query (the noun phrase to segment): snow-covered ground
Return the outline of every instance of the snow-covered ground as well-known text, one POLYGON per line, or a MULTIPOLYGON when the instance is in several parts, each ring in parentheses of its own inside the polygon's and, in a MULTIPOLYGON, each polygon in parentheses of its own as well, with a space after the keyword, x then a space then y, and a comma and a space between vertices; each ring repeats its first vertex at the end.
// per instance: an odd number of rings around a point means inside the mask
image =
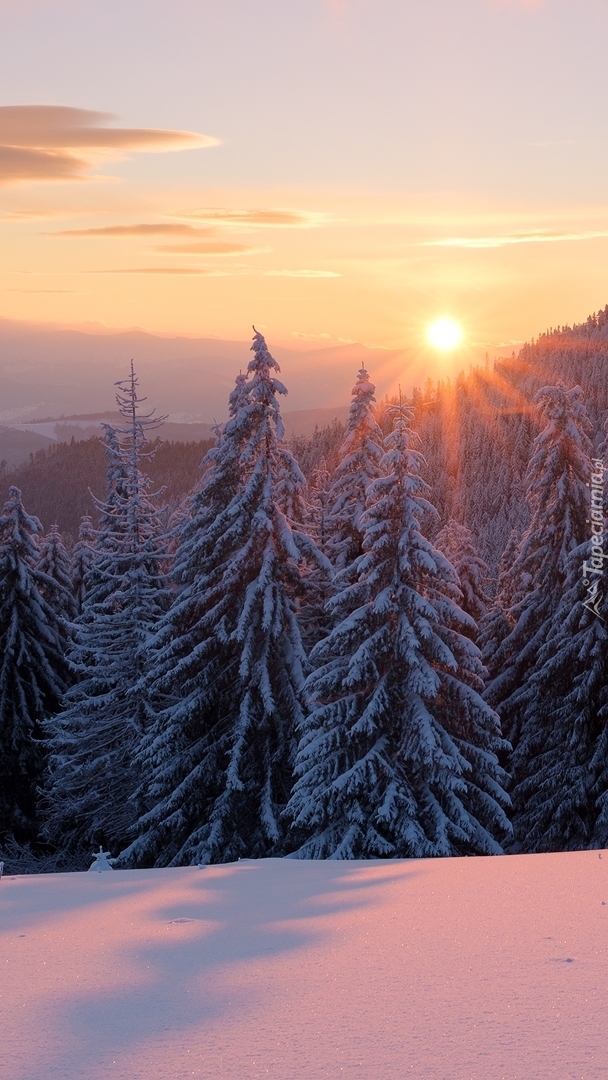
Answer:
POLYGON ((1 955, 0 1010, 0 1072, 5 1080, 181 1080, 192 1076, 236 1080, 402 1080, 406 1077, 457 1080, 590 1080, 608 1077, 608 851, 550 855, 377 862, 244 861, 228 866, 4 878, 0 883, 1 955))

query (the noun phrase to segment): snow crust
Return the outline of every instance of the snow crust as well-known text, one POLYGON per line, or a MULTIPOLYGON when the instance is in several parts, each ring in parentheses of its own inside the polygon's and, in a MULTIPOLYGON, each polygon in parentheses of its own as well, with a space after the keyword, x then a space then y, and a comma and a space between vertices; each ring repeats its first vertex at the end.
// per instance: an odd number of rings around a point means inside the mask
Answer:
POLYGON ((359 862, 263 860, 216 866, 3 878, 0 884, 0 1043, 3 1080, 181 1080, 186 1077, 293 1080, 420 1080, 604 1080, 608 1075, 606 1020, 608 1008, 608 852, 588 852, 477 858, 359 862))

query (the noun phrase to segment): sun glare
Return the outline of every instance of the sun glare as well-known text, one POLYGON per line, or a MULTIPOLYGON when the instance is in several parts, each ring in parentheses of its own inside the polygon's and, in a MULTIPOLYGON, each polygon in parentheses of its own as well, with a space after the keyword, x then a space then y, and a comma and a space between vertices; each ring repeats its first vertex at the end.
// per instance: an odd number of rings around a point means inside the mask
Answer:
POLYGON ((448 351, 455 348, 461 343, 463 336, 462 330, 458 323, 450 318, 445 317, 436 320, 427 328, 427 341, 435 348, 444 351, 448 351))

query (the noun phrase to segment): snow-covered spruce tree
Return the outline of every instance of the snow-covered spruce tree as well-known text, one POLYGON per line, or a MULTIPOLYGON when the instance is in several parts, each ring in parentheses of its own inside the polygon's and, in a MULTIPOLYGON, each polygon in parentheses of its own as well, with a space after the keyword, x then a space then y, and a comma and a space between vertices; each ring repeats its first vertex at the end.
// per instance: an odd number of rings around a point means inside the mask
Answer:
POLYGON ((606 574, 604 561, 591 553, 591 540, 571 552, 562 600, 553 616, 534 671, 521 693, 522 729, 513 760, 515 786, 513 791, 515 840, 519 851, 532 852, 608 847, 608 600, 603 583, 606 574), (593 582, 599 583, 597 593, 589 589, 593 582))
POLYGON ((298 464, 290 450, 284 446, 278 446, 274 486, 275 488, 277 505, 293 529, 303 529, 308 518, 309 510, 305 495, 306 487, 306 481, 298 464))
POLYGON ((330 516, 330 504, 331 478, 325 458, 321 458, 319 464, 312 474, 308 504, 309 510, 307 525, 309 533, 314 539, 320 550, 327 553, 331 537, 330 516))
POLYGON ((298 620, 307 656, 316 643, 330 631, 330 621, 327 611, 327 603, 333 592, 334 571, 329 558, 328 544, 332 534, 329 523, 331 478, 324 457, 313 473, 307 500, 305 524, 303 534, 306 541, 309 536, 314 541, 314 548, 309 552, 301 539, 302 530, 295 533, 296 542, 307 560, 303 570, 305 593, 298 607, 298 620), (319 559, 319 552, 323 555, 323 559, 319 559))
POLYGON ((482 661, 486 670, 486 683, 488 684, 505 669, 500 662, 503 655, 502 650, 502 644, 511 632, 513 627, 504 608, 499 600, 495 600, 490 608, 480 621, 476 638, 476 643, 480 649, 482 661))
POLYGON ((352 400, 343 443, 340 449, 340 460, 335 472, 331 492, 331 536, 328 553, 337 569, 342 569, 352 563, 362 552, 363 527, 361 518, 365 510, 367 489, 370 483, 381 475, 381 468, 383 435, 374 417, 375 387, 369 379, 367 372, 363 366, 359 371, 357 381, 352 391, 352 400))
POLYGON ((73 549, 70 570, 71 587, 76 609, 76 614, 81 615, 86 595, 86 581, 94 559, 94 552, 95 534, 91 516, 87 514, 82 517, 79 529, 78 539, 73 549))
POLYGON ((295 459, 287 447, 279 445, 277 455, 276 478, 276 503, 292 531, 294 542, 301 555, 302 590, 296 601, 297 618, 306 655, 327 631, 328 625, 325 606, 332 589, 333 569, 330 561, 315 541, 314 535, 315 529, 311 527, 315 509, 307 500, 306 481, 295 459))
POLYGON ((344 440, 345 426, 335 417, 331 423, 322 428, 316 427, 311 435, 292 436, 289 442, 290 447, 308 482, 311 483, 315 471, 324 460, 331 476, 339 460, 339 449, 344 440))
MULTIPOLYGON (((486 683, 490 683, 505 670, 506 658, 502 649, 502 643, 512 631, 513 625, 508 614, 515 602, 514 591, 516 584, 512 576, 512 569, 516 559, 521 540, 521 534, 513 528, 500 559, 498 567, 498 580, 494 599, 487 611, 479 621, 479 629, 476 641, 481 652, 482 661, 487 672, 486 683)), ((523 597, 517 596, 518 601, 523 597)))
POLYGON ((94 545, 96 553, 86 580, 88 589, 99 588, 105 580, 111 585, 112 577, 107 578, 102 567, 101 554, 104 550, 110 555, 119 550, 125 530, 125 519, 124 510, 128 496, 128 477, 124 449, 121 444, 121 430, 105 423, 101 425, 104 431, 103 441, 106 459, 106 492, 104 501, 93 498, 98 515, 98 524, 94 532, 94 545))
POLYGON ((260 333, 255 333, 246 386, 237 387, 231 416, 210 456, 210 466, 192 503, 192 519, 185 529, 176 558, 176 578, 182 591, 159 627, 151 654, 150 690, 162 706, 155 726, 142 747, 143 769, 148 779, 146 796, 152 808, 141 818, 138 837, 121 856, 121 865, 170 865, 230 861, 242 856, 263 857, 282 851, 284 827, 281 817, 291 786, 297 724, 301 721, 304 654, 293 606, 303 587, 300 565, 302 557, 285 516, 277 506, 277 473, 285 464, 283 429, 277 395, 287 393, 275 376, 279 369, 260 333))
POLYGON ((410 409, 402 405, 393 407, 394 431, 385 439, 384 476, 372 483, 368 491, 368 508, 362 519, 364 553, 337 578, 342 587, 330 604, 337 626, 311 653, 316 668, 306 682, 311 714, 303 721, 296 768, 298 778, 287 810, 298 845, 297 858, 415 857, 501 853, 501 840, 509 834, 503 773, 496 756, 503 746, 496 714, 482 701, 483 671, 477 648, 465 634, 474 623, 458 606, 458 579, 448 560, 419 532, 420 517, 433 511, 426 499, 427 488, 419 474, 422 457, 414 448, 410 409))
POLYGON ((588 528, 588 479, 591 474, 589 424, 579 386, 567 391, 562 385, 542 388, 535 399, 545 426, 535 441, 527 475, 528 487, 526 496, 530 512, 530 524, 522 538, 518 553, 511 568, 503 577, 498 602, 505 596, 513 599, 506 616, 512 628, 499 646, 493 659, 493 669, 499 673, 489 682, 485 698, 500 713, 504 735, 515 745, 518 740, 522 717, 520 704, 522 691, 535 666, 563 591, 568 555, 585 540, 588 528))
POLYGON ((101 842, 117 851, 127 841, 129 828, 138 817, 138 808, 131 799, 140 781, 135 757, 141 740, 150 725, 152 713, 147 693, 140 685, 150 635, 170 600, 164 572, 166 553, 162 532, 162 513, 155 505, 140 464, 151 454, 145 448, 149 431, 157 428, 163 419, 140 411, 142 400, 138 395, 138 381, 132 365, 130 378, 118 383, 117 403, 126 425, 112 430, 111 451, 108 456, 108 499, 100 507, 100 529, 96 532, 93 562, 86 577, 83 608, 74 625, 75 638, 69 656, 78 680, 65 697, 63 711, 47 724, 50 751, 45 800, 47 815, 44 835, 56 845, 74 852, 88 853, 91 844, 101 842))
POLYGON ((57 525, 55 523, 43 539, 40 548, 38 570, 51 580, 42 584, 41 589, 42 593, 49 604, 58 615, 69 621, 75 617, 77 610, 72 590, 72 581, 70 571, 70 560, 57 525))
POLYGON ((471 531, 454 519, 450 519, 446 526, 440 531, 435 540, 436 545, 456 570, 462 595, 461 607, 478 624, 486 613, 491 603, 486 591, 490 574, 489 567, 479 554, 471 531))
POLYGON ((0 838, 3 842, 12 835, 19 844, 37 839, 36 790, 41 778, 44 760, 43 721, 57 711, 68 682, 68 670, 65 658, 66 637, 63 623, 42 593, 50 580, 38 570, 39 553, 38 538, 42 530, 39 520, 28 515, 23 508, 20 490, 12 486, 0 520, 0 838))

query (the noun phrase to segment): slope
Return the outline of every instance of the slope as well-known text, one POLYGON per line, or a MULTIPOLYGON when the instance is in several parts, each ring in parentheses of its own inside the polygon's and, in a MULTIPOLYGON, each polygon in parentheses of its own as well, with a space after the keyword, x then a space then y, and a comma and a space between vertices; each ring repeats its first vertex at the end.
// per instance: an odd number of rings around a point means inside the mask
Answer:
POLYGON ((0 883, 2 1056, 5 1080, 183 1080, 187 1077, 234 1080, 337 1080, 531 1080, 604 1080, 606 1073, 605 1027, 608 993, 605 976, 608 953, 608 853, 598 851, 552 855, 349 863, 266 860, 211 867, 6 878, 0 883))

